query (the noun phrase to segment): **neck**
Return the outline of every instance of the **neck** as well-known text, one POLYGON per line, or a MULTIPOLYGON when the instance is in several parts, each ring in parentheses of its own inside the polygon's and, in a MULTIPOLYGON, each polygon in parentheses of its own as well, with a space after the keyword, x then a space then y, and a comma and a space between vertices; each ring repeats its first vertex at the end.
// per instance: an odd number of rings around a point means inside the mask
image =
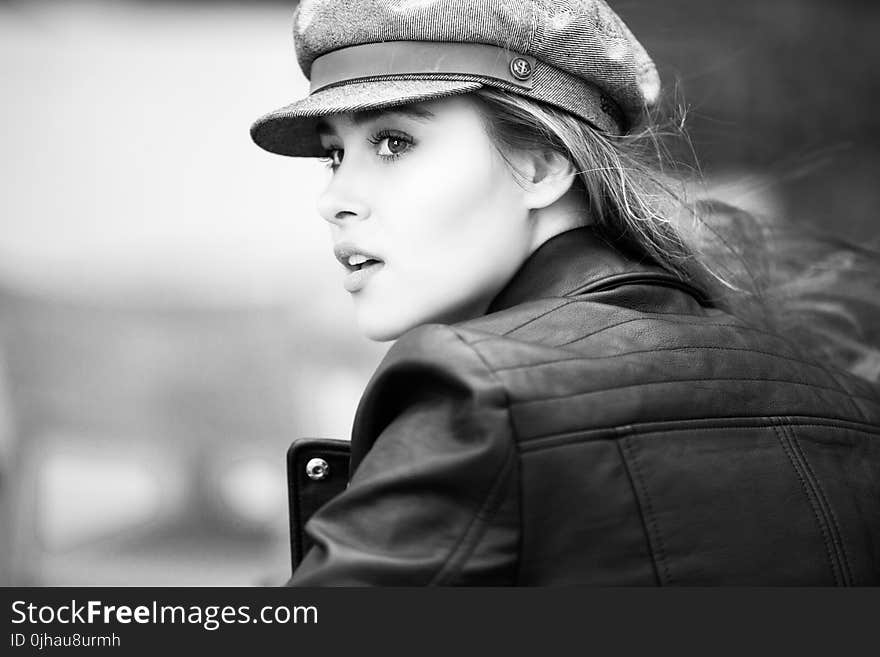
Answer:
POLYGON ((567 193, 549 206, 532 210, 530 219, 533 223, 533 232, 532 253, 551 238, 575 228, 593 224, 584 194, 573 186, 567 193))

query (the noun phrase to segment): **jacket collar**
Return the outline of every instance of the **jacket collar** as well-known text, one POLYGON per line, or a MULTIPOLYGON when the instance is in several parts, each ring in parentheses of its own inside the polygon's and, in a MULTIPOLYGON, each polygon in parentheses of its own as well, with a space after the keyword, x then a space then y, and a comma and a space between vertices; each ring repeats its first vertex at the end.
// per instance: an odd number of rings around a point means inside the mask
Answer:
POLYGON ((497 312, 525 302, 540 298, 570 296, 600 291, 632 282, 649 283, 680 288, 692 295, 702 304, 707 305, 704 295, 698 290, 650 261, 637 261, 606 242, 591 226, 568 230, 553 237, 540 246, 524 263, 514 276, 489 305, 487 313, 497 312))

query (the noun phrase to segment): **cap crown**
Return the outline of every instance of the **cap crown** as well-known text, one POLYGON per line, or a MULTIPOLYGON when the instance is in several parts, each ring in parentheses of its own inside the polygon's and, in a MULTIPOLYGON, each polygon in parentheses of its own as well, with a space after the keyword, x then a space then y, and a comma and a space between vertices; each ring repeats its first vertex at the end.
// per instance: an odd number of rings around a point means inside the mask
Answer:
POLYGON ((325 53, 351 46, 390 41, 427 41, 489 44, 534 57, 541 62, 594 84, 616 102, 633 123, 658 100, 660 81, 652 60, 621 19, 601 0, 302 0, 295 14, 294 37, 298 61, 305 75, 309 78, 313 61, 325 53))

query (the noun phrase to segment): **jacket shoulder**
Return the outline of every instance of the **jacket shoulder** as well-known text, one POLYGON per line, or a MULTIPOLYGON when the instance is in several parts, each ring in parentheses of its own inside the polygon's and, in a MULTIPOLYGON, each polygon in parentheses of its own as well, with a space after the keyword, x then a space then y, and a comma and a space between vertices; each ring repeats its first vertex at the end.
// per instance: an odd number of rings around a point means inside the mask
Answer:
POLYGON ((406 334, 391 348, 367 388, 357 412, 352 439, 352 476, 347 489, 316 513, 305 528, 315 545, 290 582, 297 585, 339 584, 512 584, 518 559, 519 525, 518 465, 505 393, 478 355, 451 327, 426 325, 406 334))
POLYGON ((729 417, 819 416, 880 426, 880 397, 877 386, 826 365, 781 335, 751 325, 719 309, 675 306, 675 293, 651 288, 633 291, 627 299, 620 292, 538 300, 457 326, 461 337, 477 350, 486 366, 502 381, 513 407, 538 418, 542 434, 652 422, 729 417))
POLYGON ((509 404, 506 388, 487 364, 473 344, 480 338, 472 332, 463 331, 451 325, 427 324, 412 329, 399 338, 389 350, 369 381, 362 396, 355 415, 352 437, 352 469, 356 467, 385 429, 400 416, 423 408, 449 406, 456 409, 455 413, 487 417, 498 412, 506 415, 509 404))
POLYGON ((454 325, 436 324, 425 324, 412 329, 401 336, 389 350, 377 369, 374 378, 380 377, 390 370, 419 366, 436 368, 438 372, 443 370, 456 371, 462 376, 472 375, 479 378, 487 374, 486 365, 477 351, 473 348, 472 343, 492 334, 454 325))

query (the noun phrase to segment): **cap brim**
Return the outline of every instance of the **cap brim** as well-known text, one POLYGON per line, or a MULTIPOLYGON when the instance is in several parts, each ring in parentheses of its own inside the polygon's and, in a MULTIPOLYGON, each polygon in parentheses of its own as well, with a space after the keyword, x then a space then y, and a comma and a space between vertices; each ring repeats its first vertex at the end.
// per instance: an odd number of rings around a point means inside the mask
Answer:
POLYGON ((472 92, 483 87, 482 83, 473 81, 418 79, 393 79, 360 81, 323 89, 297 102, 269 113, 258 119, 251 127, 250 133, 255 143, 267 151, 286 156, 319 157, 324 155, 316 130, 320 118, 328 115, 386 108, 472 92))

